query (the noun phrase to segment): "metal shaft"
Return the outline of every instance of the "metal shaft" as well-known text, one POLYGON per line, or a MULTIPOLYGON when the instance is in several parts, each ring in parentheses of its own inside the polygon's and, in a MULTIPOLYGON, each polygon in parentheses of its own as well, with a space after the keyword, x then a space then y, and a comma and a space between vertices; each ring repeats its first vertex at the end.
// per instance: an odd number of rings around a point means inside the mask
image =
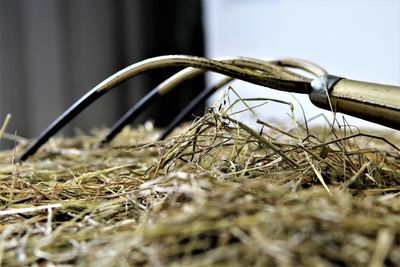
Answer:
POLYGON ((329 110, 332 108, 334 112, 339 112, 357 117, 395 129, 400 130, 400 86, 385 85, 373 83, 358 81, 332 76, 328 76, 312 81, 313 90, 310 94, 311 101, 317 106, 329 110), (328 91, 330 103, 325 95, 328 91))

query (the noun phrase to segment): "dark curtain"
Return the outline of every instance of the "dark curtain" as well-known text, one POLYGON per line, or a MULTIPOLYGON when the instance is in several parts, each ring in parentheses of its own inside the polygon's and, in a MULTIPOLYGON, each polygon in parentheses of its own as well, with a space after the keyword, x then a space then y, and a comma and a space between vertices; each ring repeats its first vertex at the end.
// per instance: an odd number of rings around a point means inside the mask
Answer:
MULTIPOLYGON (((61 0, 57 1, 49 0, 0 0, 0 123, 8 112, 13 116, 8 131, 29 138, 36 136, 67 107, 102 80, 126 66, 149 57, 170 54, 204 55, 201 1, 189 0, 164 1, 160 0, 133 1, 125 0, 61 0)), ((70 133, 71 129, 78 128, 86 130, 96 127, 109 126, 143 95, 179 69, 170 69, 151 72, 132 79, 103 97, 80 115, 63 132, 70 133)), ((203 89, 205 79, 201 77, 188 82, 150 107, 136 122, 140 122, 152 118, 158 126, 165 126, 189 100, 203 89)))

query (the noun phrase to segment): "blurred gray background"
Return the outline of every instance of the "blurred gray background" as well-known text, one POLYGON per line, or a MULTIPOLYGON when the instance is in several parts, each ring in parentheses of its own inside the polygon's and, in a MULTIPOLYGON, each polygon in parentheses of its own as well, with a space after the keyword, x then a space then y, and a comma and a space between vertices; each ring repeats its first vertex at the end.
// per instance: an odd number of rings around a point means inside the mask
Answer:
MULTIPOLYGON (((8 112, 12 114, 11 124, 6 131, 30 138, 35 137, 51 122, 76 100, 104 79, 126 66, 149 57, 168 54, 183 54, 204 55, 204 50, 201 1, 113 0, 34 0, 0 0, 0 124, 8 112)), ((109 93, 87 109, 63 130, 63 134, 70 134, 75 127, 86 130, 96 127, 111 126, 124 112, 147 92, 175 72, 173 70, 159 70, 135 78, 109 93)), ((196 95, 205 85, 202 77, 184 84, 179 92, 173 92, 151 107, 138 119, 138 123, 153 118, 158 126, 165 126, 192 96, 196 95)))

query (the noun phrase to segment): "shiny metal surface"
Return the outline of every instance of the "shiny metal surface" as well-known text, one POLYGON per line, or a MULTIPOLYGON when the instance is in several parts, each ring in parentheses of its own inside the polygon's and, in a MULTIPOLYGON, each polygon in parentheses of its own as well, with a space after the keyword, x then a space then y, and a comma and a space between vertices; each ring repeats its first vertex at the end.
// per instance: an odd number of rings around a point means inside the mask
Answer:
POLYGON ((317 103, 313 101, 313 103, 322 108, 339 112, 357 117, 389 127, 400 130, 400 87, 396 86, 365 82, 341 78, 331 87, 327 86, 327 92, 329 92, 329 98, 331 106, 327 102, 323 103, 317 103))

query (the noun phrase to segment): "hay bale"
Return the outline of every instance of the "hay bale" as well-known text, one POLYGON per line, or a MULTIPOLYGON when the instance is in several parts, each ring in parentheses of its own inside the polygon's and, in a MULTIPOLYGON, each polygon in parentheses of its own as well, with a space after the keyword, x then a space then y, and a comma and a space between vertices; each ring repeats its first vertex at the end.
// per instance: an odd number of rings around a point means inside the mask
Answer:
POLYGON ((104 131, 98 131, 91 135, 82 134, 71 138, 56 137, 27 162, 21 165, 13 163, 14 154, 22 150, 25 144, 19 145, 15 151, 0 151, 1 224, 0 263, 4 266, 286 266, 400 266, 400 197, 400 156, 397 136, 390 142, 381 137, 337 131, 306 130, 300 127, 292 133, 270 128, 261 134, 223 112, 213 109, 174 137, 162 142, 152 142, 157 135, 157 130, 142 126, 132 129, 126 128, 113 143, 112 148, 91 149, 104 135, 104 131))

